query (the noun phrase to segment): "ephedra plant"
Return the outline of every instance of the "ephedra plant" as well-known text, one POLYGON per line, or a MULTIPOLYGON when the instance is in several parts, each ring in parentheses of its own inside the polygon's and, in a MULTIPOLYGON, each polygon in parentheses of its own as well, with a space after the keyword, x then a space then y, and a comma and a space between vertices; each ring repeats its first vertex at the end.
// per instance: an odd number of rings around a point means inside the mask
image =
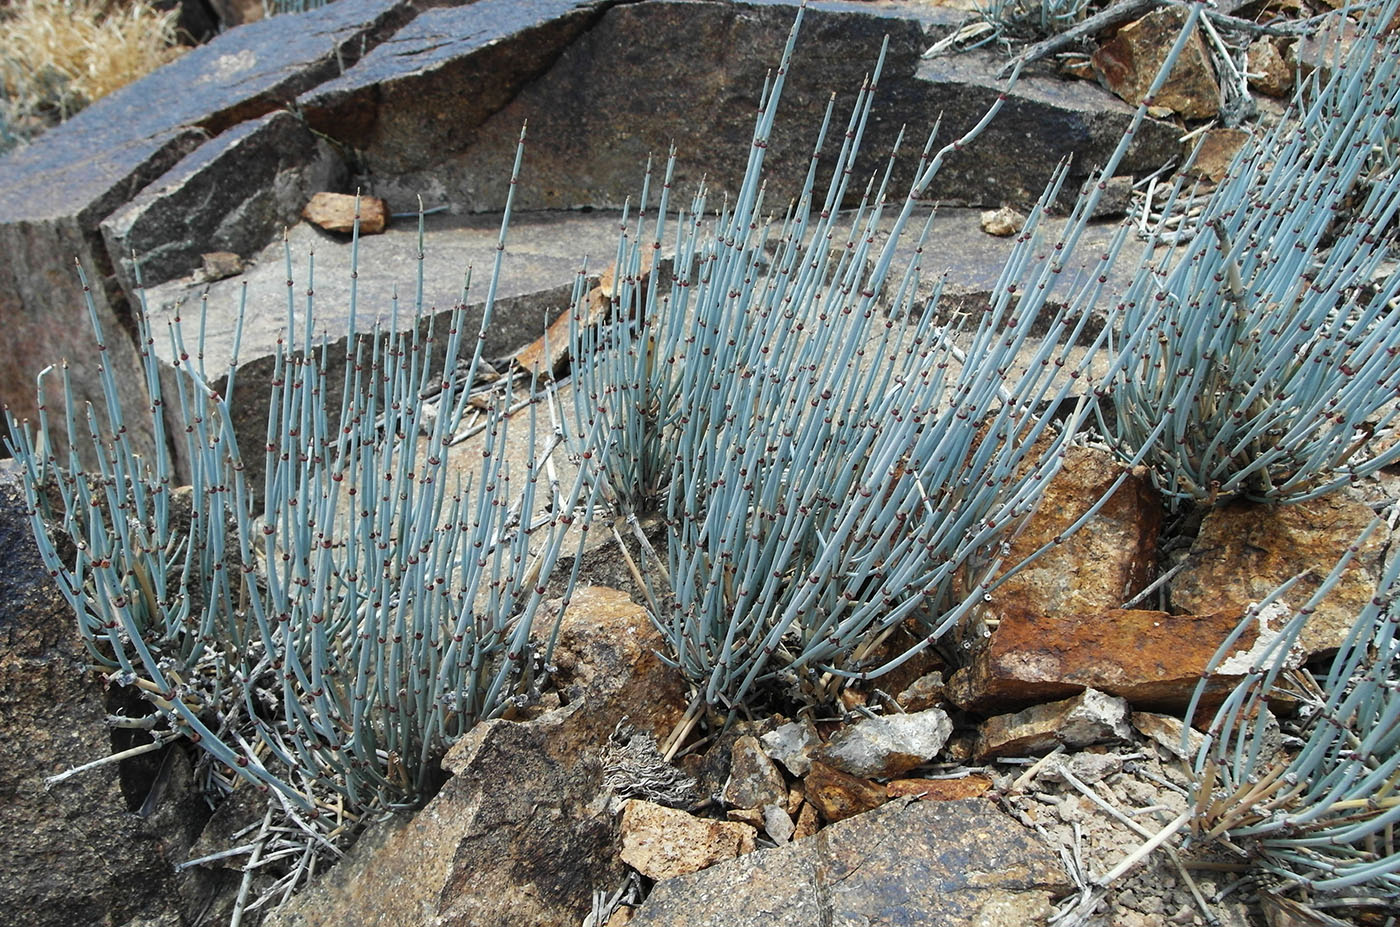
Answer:
MULTIPOLYGON (((469 407, 483 338, 466 328, 460 305, 443 331, 424 318, 421 271, 411 327, 355 334, 356 295, 350 295, 350 336, 342 349, 317 338, 311 297, 299 308, 288 290, 286 333, 276 352, 265 443, 251 448, 234 433, 230 411, 242 390, 236 358, 225 372, 205 370, 200 346, 183 323, 155 333, 143 311, 139 321, 150 407, 123 408, 105 367, 106 409, 74 408, 44 373, 38 422, 8 421, 11 447, 24 466, 38 549, 74 611, 89 654, 113 683, 139 690, 153 714, 112 721, 149 730, 157 747, 181 737, 205 750, 208 780, 226 789, 245 779, 307 835, 302 860, 283 877, 294 884, 305 872, 309 858, 345 840, 368 815, 418 805, 432 794, 442 753, 473 725, 535 695, 554 635, 534 625, 576 509, 589 508, 587 469, 562 490, 543 477, 542 456, 512 470, 503 449, 511 422, 498 408, 491 412, 478 470, 464 481, 449 462, 448 445, 469 407), (177 406, 193 485, 177 489, 162 408, 177 406), (158 439, 153 460, 133 455, 123 428, 136 416, 146 416, 158 439), (176 365, 173 391, 163 385, 155 338, 169 338, 176 365), (244 466, 249 454, 261 454, 266 464, 262 486, 250 486, 244 466), (57 535, 72 537, 74 561, 63 560, 57 535), (331 376, 341 379, 341 400, 329 401, 331 376), (55 429, 66 434, 64 458, 55 455, 55 429)), ((508 203, 481 329, 490 324, 510 208, 508 203)), ((538 446, 533 413, 529 414, 530 447, 538 446)))
MULTIPOLYGON (((840 213, 875 92, 872 78, 855 103, 824 191, 818 187, 819 154, 833 119, 829 110, 801 198, 780 217, 769 218, 763 192, 763 161, 796 31, 762 104, 744 185, 712 220, 704 189, 672 219, 669 167, 651 223, 645 198, 634 236, 620 246, 618 299, 611 321, 591 326, 580 302, 573 338, 576 430, 602 436, 598 455, 608 497, 633 518, 654 510, 664 522, 665 552, 656 558, 650 602, 672 661, 696 688, 698 702, 731 711, 774 686, 808 701, 827 699, 841 683, 889 670, 941 638, 1018 565, 1002 562, 1008 540, 1030 515, 1093 402, 1092 365, 1124 362, 1105 357, 1109 336, 1087 334, 1106 271, 1126 242, 1121 232, 1089 275, 1063 274, 1101 187, 1091 183, 1059 241, 1048 247, 1041 227, 1063 177, 1048 188, 1007 265, 988 310, 972 319, 945 318, 923 249, 932 221, 916 220, 915 204, 948 153, 970 142, 996 113, 995 107, 969 133, 937 149, 931 136, 910 189, 892 191, 889 171, 872 179, 854 212, 840 213), (676 255, 669 285, 641 265, 669 244, 676 255), (901 626, 916 628, 916 642, 882 654, 882 644, 901 626)), ((1194 26, 1195 11, 1157 80, 1160 84, 1194 26)), ((1131 131, 1102 170, 1107 177, 1127 149, 1131 131)))
MULTIPOLYGON (((1135 282, 1122 297, 1124 332, 1146 332, 1110 384, 1112 416, 1100 416, 1100 426, 1126 458, 1145 454, 1162 490, 1175 499, 1210 503, 1236 496, 1280 502, 1301 501, 1327 493, 1400 459, 1400 443, 1385 438, 1395 424, 1400 392, 1400 313, 1394 312, 1400 277, 1384 263, 1395 242, 1395 220, 1400 208, 1400 169, 1381 155, 1394 144, 1400 97, 1400 38, 1379 33, 1396 8, 1389 2, 1324 84, 1316 74, 1291 114, 1267 134, 1248 142, 1206 202, 1184 256, 1173 250, 1155 262, 1145 257, 1135 282)), ((1166 209, 1186 192, 1184 179, 1171 191, 1166 209)))

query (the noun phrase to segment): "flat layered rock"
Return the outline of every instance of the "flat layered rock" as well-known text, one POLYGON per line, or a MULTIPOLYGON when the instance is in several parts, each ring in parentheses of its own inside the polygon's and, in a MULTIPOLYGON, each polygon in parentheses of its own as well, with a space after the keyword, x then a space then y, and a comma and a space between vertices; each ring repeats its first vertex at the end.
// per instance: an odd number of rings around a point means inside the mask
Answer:
POLYGON ((203 264, 202 254, 222 251, 248 257, 257 252, 296 219, 312 193, 344 184, 345 168, 338 155, 292 114, 281 110, 235 127, 187 156, 100 225, 118 279, 129 298, 136 298, 136 268, 148 287, 191 273, 203 264))
MULTIPOLYGON (((560 54, 613 0, 478 0, 465 6, 428 9, 340 76, 303 95, 298 104, 314 128, 360 151, 370 174, 398 209, 409 209, 418 193, 432 197, 437 187, 386 183, 389 178, 408 171, 428 169, 452 153, 460 152, 477 139, 482 123, 502 108, 531 80, 549 67, 560 54)), ((509 133, 512 145, 520 130, 517 124, 509 133)))
MULTIPOLYGON (((529 122, 528 160, 515 202, 528 208, 617 207, 636 195, 648 156, 662 161, 673 143, 678 156, 673 203, 684 204, 703 177, 716 190, 735 192, 749 156, 754 120, 767 73, 778 61, 798 5, 787 0, 736 3, 711 0, 654 0, 608 7, 597 21, 557 52, 559 32, 541 32, 543 48, 525 60, 548 65, 498 109, 500 76, 476 74, 501 50, 437 32, 437 21, 469 23, 487 3, 424 15, 337 82, 302 99, 316 128, 363 151, 366 187, 395 203, 421 195, 460 212, 499 210, 503 202, 520 126, 529 122), (453 89, 469 76, 484 82, 485 93, 464 98, 453 89), (416 35, 424 50, 414 51, 409 37, 416 35), (443 60, 454 47, 462 50, 454 60, 443 60)), ((766 155, 771 201, 783 205, 799 191, 828 102, 835 92, 838 106, 827 139, 827 159, 835 157, 851 102, 889 37, 882 76, 849 200, 858 199, 866 177, 882 170, 901 128, 909 129, 893 189, 908 183, 926 132, 942 117, 941 141, 952 140, 979 120, 1006 86, 996 75, 1003 60, 975 53, 922 62, 931 30, 947 28, 961 14, 917 4, 825 3, 808 7, 766 155)), ((1112 151, 1133 110, 1093 84, 1028 75, 1011 92, 1007 106, 987 134, 966 153, 950 158, 928 196, 995 207, 1008 200, 1035 200, 1058 162, 1072 153, 1080 176, 1112 151)), ((1149 121, 1123 171, 1161 164, 1177 150, 1174 130, 1149 121)), ((554 0, 560 9, 583 6, 554 0)))
MULTIPOLYGON (((208 310, 203 351, 206 370, 225 371, 234 356, 234 339, 240 307, 246 305, 240 346, 234 429, 247 446, 261 447, 265 439, 268 389, 277 342, 287 334, 289 286, 298 319, 305 310, 307 289, 314 289, 315 343, 330 343, 328 381, 340 383, 354 287, 357 331, 412 327, 419 270, 424 279, 423 316, 444 332, 455 307, 462 301, 463 283, 470 269, 472 286, 466 296, 466 353, 480 324, 499 233, 499 217, 428 216, 429 240, 420 266, 416 219, 393 224, 383 234, 360 239, 358 279, 351 279, 351 245, 346 239, 301 222, 289 231, 287 242, 270 245, 255 257, 245 272, 210 285, 195 279, 175 281, 149 290, 147 299, 157 331, 178 316, 185 320, 185 336, 194 344, 201 312, 208 310), (289 274, 285 258, 289 249, 293 264, 289 274), (314 281, 308 279, 314 257, 314 281)), ((608 214, 518 215, 511 223, 494 312, 484 345, 487 357, 501 357, 537 337, 553 317, 568 306, 574 283, 586 259, 592 268, 607 263, 616 253, 617 218, 608 214)), ((261 478, 262 454, 245 456, 255 486, 261 478)), ((165 362, 173 361, 168 339, 157 339, 157 349, 165 362)), ((225 379, 218 377, 213 386, 221 389, 225 379)))
MULTIPOLYGON (((103 402, 88 317, 74 269, 75 257, 90 277, 97 316, 106 336, 108 360, 127 409, 148 405, 127 323, 126 302, 112 278, 112 262, 97 231, 98 224, 207 139, 244 120, 261 116, 337 73, 394 28, 409 20, 415 11, 406 0, 342 0, 298 18, 294 29, 281 17, 231 31, 105 98, 0 161, 0 316, 5 319, 0 344, 0 395, 21 417, 35 414, 34 377, 45 366, 69 358, 76 402, 103 402)), ((139 453, 151 453, 149 428, 129 428, 139 453)))

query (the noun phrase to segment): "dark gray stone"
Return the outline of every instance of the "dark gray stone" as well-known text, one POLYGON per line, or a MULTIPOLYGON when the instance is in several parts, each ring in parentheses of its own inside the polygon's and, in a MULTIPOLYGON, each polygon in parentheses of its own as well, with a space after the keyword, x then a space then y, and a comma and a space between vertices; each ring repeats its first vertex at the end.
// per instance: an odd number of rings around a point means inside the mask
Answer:
MULTIPOLYGON (((89 282, 94 314, 104 334, 103 361, 112 372, 124 409, 142 409, 149 401, 141 379, 139 358, 126 326, 126 314, 95 228, 102 218, 205 139, 204 133, 191 129, 167 132, 147 139, 107 148, 99 143, 81 152, 81 161, 59 159, 49 163, 41 158, 49 137, 63 130, 57 129, 0 162, 0 342, 0 401, 7 402, 16 418, 34 420, 38 414, 35 378, 44 367, 69 362, 75 407, 106 408, 98 367, 98 351, 75 262, 83 268, 89 282)), ((127 434, 135 449, 149 459, 153 448, 153 431, 133 419, 127 434)), ((56 374, 47 385, 49 400, 59 409, 61 379, 56 374)), ((55 434, 55 449, 64 455, 67 439, 55 434)))
MULTIPOLYGON (((986 131, 964 151, 952 153, 929 191, 930 196, 992 207, 1008 204, 1024 206, 1038 199, 1055 168, 1063 161, 1071 161, 1065 188, 1077 191, 1089 174, 1104 165, 1128 128, 1135 110, 1093 82, 1061 78, 1048 70, 1027 69, 986 131)), ((988 49, 920 61, 912 86, 925 101, 923 121, 909 121, 911 126, 928 125, 942 113, 941 144, 956 138, 981 118, 1005 87, 995 76, 1006 60, 988 49)), ((1131 175, 1157 169, 1180 154, 1179 131, 1168 122, 1145 119, 1129 151, 1115 173, 1131 175)))
POLYGON ((345 183, 345 166, 333 149, 290 113, 281 110, 237 126, 188 155, 100 225, 118 279, 130 300, 136 301, 136 265, 147 287, 190 273, 202 266, 201 254, 223 250, 245 256, 258 252, 288 226, 296 223, 304 203, 317 191, 340 191, 345 183))
POLYGON ((0 914, 2 927, 69 927, 92 924, 118 924, 136 916, 155 917, 174 912, 190 916, 202 903, 197 875, 179 879, 172 870, 194 838, 204 804, 193 788, 189 759, 177 749, 162 761, 161 754, 147 755, 155 764, 131 762, 96 768, 45 789, 44 778, 100 758, 133 743, 116 744, 103 723, 108 712, 102 679, 88 670, 88 657, 79 638, 73 614, 44 567, 33 539, 19 471, 0 467, 0 549, 5 553, 5 569, 0 572, 0 748, 6 760, 0 767, 0 914), (164 797, 145 808, 153 781, 163 782, 164 797))
MULTIPOLYGON (((427 10, 342 75, 306 94, 298 101, 311 126, 359 152, 371 176, 385 178, 409 171, 430 170, 446 157, 464 150, 479 138, 479 127, 557 59, 559 55, 613 0, 481 0, 462 6, 427 10)), ((434 189, 394 185, 387 198, 396 209, 413 209, 416 194, 423 193, 435 205, 434 189)))
MULTIPOLYGON (((394 202, 422 194, 430 204, 447 203, 456 212, 493 211, 502 207, 520 126, 529 122, 525 167, 515 200, 522 207, 619 206, 637 194, 647 156, 662 159, 673 142, 678 153, 673 203, 684 205, 702 177, 719 190, 735 192, 748 159, 755 115, 768 70, 776 65, 798 6, 786 0, 753 0, 741 3, 686 0, 655 0, 611 7, 506 105, 475 126, 486 108, 436 93, 432 81, 447 65, 397 79, 394 99, 333 120, 312 116, 318 128, 363 150, 366 186, 394 202)), ((888 36, 885 64, 848 204, 865 189, 865 178, 882 169, 901 128, 909 128, 893 189, 908 185, 925 132, 942 116, 941 140, 954 139, 978 121, 1005 87, 995 76, 1003 62, 988 52, 922 62, 930 32, 955 14, 915 5, 820 3, 809 6, 767 150, 768 195, 780 205, 798 193, 829 98, 836 92, 837 114, 823 150, 834 159, 852 100, 888 36)), ((1034 200, 1060 160, 1073 152, 1072 185, 1111 152, 1133 111, 1096 85, 1042 76, 1024 77, 988 133, 965 152, 951 156, 926 195, 977 206, 1034 200)), ((1174 130, 1149 120, 1124 171, 1158 166, 1177 151, 1174 130)), ((398 37, 427 25, 426 15, 398 37)), ((369 82, 350 71, 343 82, 369 82)), ((303 100, 314 112, 318 95, 303 100)))
POLYGON ((1026 895, 1040 902, 1068 893, 1071 886, 1054 852, 1030 831, 981 798, 942 802, 893 803, 825 828, 815 836, 743 856, 696 873, 659 882, 630 923, 635 927, 770 927, 774 925, 852 927, 868 925, 961 925, 974 923, 979 913, 993 907, 1005 909, 1008 899, 1026 895))
MULTIPOLYGON (((340 72, 388 32, 410 19, 415 11, 407 0, 343 0, 294 18, 280 17, 232 30, 140 80, 100 100, 31 143, 0 160, 0 342, 0 396, 21 418, 35 415, 34 378, 42 368, 66 358, 73 365, 74 403, 103 403, 87 312, 73 268, 75 257, 89 273, 97 316, 108 345, 105 358, 128 410, 147 405, 127 313, 97 227, 102 220, 208 138, 244 120, 263 115, 340 72)), ((129 433, 138 451, 150 457, 153 439, 150 431, 133 426, 129 433)))
MULTIPOLYGON (((749 156, 754 119, 767 73, 777 63, 798 7, 793 3, 653 2, 613 6, 559 55, 549 68, 474 130, 459 132, 450 142, 410 154, 374 143, 365 148, 368 184, 392 201, 420 192, 461 212, 497 211, 503 204, 520 127, 529 123, 524 174, 515 201, 525 208, 617 207, 637 195, 648 155, 663 159, 672 141, 678 149, 677 192, 687 197, 703 174, 718 188, 735 191, 749 156)), ((776 195, 783 203, 804 176, 818 126, 832 90, 848 102, 875 61, 885 34, 892 39, 887 72, 912 71, 925 42, 923 26, 908 8, 824 2, 810 8, 768 155, 776 195)), ((884 155, 877 141, 865 163, 874 166, 884 155)), ((876 122, 900 119, 896 113, 880 112, 876 122)), ((839 145, 840 126, 831 131, 839 145)))

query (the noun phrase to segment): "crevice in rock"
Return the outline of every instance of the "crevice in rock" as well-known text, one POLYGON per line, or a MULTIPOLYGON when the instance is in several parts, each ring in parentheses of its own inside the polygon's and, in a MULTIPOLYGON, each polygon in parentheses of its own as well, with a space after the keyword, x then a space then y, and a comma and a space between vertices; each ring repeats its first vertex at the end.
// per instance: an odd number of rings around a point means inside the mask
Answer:
POLYGON ((297 97, 345 73, 371 51, 416 19, 421 10, 410 2, 391 7, 358 36, 349 39, 315 65, 294 76, 280 86, 221 111, 211 114, 196 125, 214 137, 242 122, 261 117, 279 108, 294 107, 297 97))

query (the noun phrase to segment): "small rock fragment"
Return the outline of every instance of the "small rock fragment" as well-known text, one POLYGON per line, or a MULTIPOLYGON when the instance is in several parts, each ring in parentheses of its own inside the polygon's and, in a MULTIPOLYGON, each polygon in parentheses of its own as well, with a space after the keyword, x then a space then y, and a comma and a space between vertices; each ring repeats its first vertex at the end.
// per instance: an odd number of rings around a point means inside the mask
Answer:
POLYGON ((868 780, 853 776, 814 760, 804 781, 808 804, 816 808, 827 822, 832 823, 871 810, 887 801, 887 793, 884 787, 868 780))
POLYGON ((1024 226, 1027 219, 1025 215, 1008 206, 1004 206, 995 210, 983 211, 980 216, 981 229, 985 232, 996 237, 1008 237, 1019 233, 1024 226))
POLYGON ((648 878, 660 880, 698 871, 716 863, 755 850, 755 830, 747 824, 700 819, 682 811, 631 798, 623 805, 621 826, 622 860, 648 878))
POLYGON ((751 735, 744 735, 737 739, 732 747, 730 774, 721 794, 722 802, 732 807, 746 809, 758 809, 770 804, 781 804, 786 800, 787 788, 783 775, 764 752, 757 738, 751 735))
MULTIPOLYGON (((1140 104, 1185 22, 1186 11, 1175 7, 1155 11, 1122 28, 1092 55, 1092 63, 1101 80, 1108 89, 1132 105, 1140 104)), ((1205 44, 1198 34, 1192 36, 1175 64, 1165 85, 1154 98, 1154 103, 1189 119, 1208 119, 1219 112, 1220 92, 1205 44)))
POLYGON ((808 802, 804 801, 799 810, 792 839, 796 840, 816 834, 820 830, 819 814, 815 806, 808 802))
POLYGON ((1128 723, 1129 707, 1125 699, 1111 696, 1093 689, 1088 689, 1081 696, 1066 701, 1067 710, 1063 714, 1059 735, 1060 741, 1069 747, 1084 747, 1098 743, 1116 741, 1128 741, 1131 737, 1131 729, 1128 723))
POLYGON ((780 844, 791 841, 795 831, 794 821, 784 808, 774 804, 769 804, 762 809, 763 826, 764 830, 773 841, 780 844))
POLYGON ((210 283, 242 273, 245 268, 245 263, 239 254, 227 251, 220 251, 201 254, 202 266, 198 275, 201 282, 210 283))
POLYGON ((1248 83, 1251 89, 1266 95, 1279 98, 1286 97, 1291 93, 1294 83, 1294 70, 1290 68, 1274 42, 1267 37, 1262 37, 1251 44, 1247 51, 1247 63, 1248 83))
POLYGON ((946 712, 935 707, 921 712, 864 718, 839 730, 827 743, 812 752, 812 758, 851 775, 871 778, 894 776, 935 758, 952 733, 952 722, 946 712))
POLYGON ((936 706, 944 698, 945 680, 941 671, 933 671, 920 677, 900 692, 896 700, 905 712, 919 712, 936 706))
POLYGON ((1113 753, 1093 753, 1085 752, 1074 754, 1068 757, 1056 757, 1041 774, 1046 780, 1060 782, 1069 780, 1063 773, 1067 772, 1081 783, 1092 784, 1100 781, 1108 776, 1123 771, 1123 757, 1113 753))
POLYGON ((1091 219, 1115 218, 1123 216, 1127 213, 1132 201, 1134 177, 1125 175, 1117 175, 1104 182, 1104 188, 1091 214, 1091 219))
POLYGON ((980 797, 991 789, 993 783, 990 777, 978 774, 971 774, 960 778, 942 779, 899 779, 891 781, 886 787, 890 799, 910 796, 923 800, 934 800, 941 801, 980 797))
POLYGON ((632 922, 635 916, 636 908, 628 905, 622 905, 615 909, 615 910, 605 923, 605 927, 623 927, 632 922))
POLYGON ((1082 747, 1101 742, 1127 739, 1132 735, 1127 719, 1129 710, 1127 701, 1088 688, 1081 695, 1058 702, 1033 706, 1021 712, 988 718, 982 725, 977 748, 978 757, 984 759, 1032 754, 1048 751, 1061 743, 1070 747, 1082 747))
POLYGON ((726 811, 726 818, 731 821, 741 822, 757 829, 764 827, 764 813, 758 809, 733 808, 726 811))
MULTIPOLYGON (((324 192, 314 194, 302 212, 302 217, 328 231, 343 233, 349 233, 354 230, 357 198, 351 195, 324 192)), ((362 235, 376 234, 383 231, 388 221, 388 210, 385 201, 377 197, 359 196, 359 230, 362 235)))
POLYGON ((809 754, 812 749, 820 744, 820 737, 812 723, 805 719, 784 724, 772 731, 762 735, 760 739, 765 754, 782 765, 794 776, 800 777, 806 775, 809 768, 809 754))
POLYGON ((1176 757, 1188 761, 1194 759, 1204 741, 1203 736, 1197 731, 1187 728, 1182 720, 1168 715, 1145 712, 1133 712, 1130 718, 1131 725, 1143 735, 1154 741, 1176 757), (1188 732, 1185 746, 1183 746, 1183 732, 1188 732))
POLYGON ((1242 129, 1232 128, 1214 128, 1205 132, 1199 142, 1191 169, 1191 173, 1217 183, 1225 178, 1235 156, 1250 137, 1250 133, 1242 129))

